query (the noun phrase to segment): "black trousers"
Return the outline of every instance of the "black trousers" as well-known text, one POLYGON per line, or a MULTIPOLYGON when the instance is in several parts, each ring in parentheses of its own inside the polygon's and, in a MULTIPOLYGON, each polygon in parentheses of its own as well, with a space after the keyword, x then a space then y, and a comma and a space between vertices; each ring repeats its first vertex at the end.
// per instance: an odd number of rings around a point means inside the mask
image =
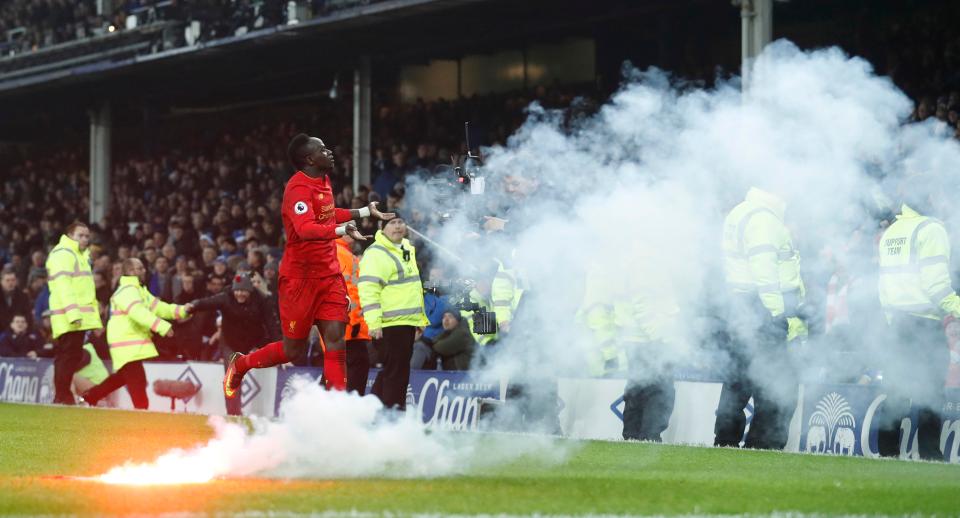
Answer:
POLYGON ((117 371, 112 374, 102 382, 85 393, 83 398, 93 405, 108 395, 121 387, 125 385, 135 408, 143 410, 147 409, 149 405, 146 388, 147 382, 142 361, 134 361, 125 364, 117 371))
POLYGON ((410 376, 410 364, 416 328, 412 326, 393 326, 383 328, 383 335, 382 339, 374 341, 374 347, 383 367, 376 377, 371 392, 378 397, 386 408, 396 408, 402 411, 405 410, 406 394, 410 376))
POLYGON ((798 384, 786 347, 787 326, 785 318, 773 319, 762 305, 755 294, 731 299, 727 320, 728 328, 722 345, 728 353, 730 360, 721 393, 715 426, 715 446, 738 447, 746 427, 745 408, 751 396, 754 400, 754 408, 749 433, 744 444, 746 448, 784 449, 788 438, 789 422, 796 406, 798 384))
POLYGON ((80 369, 83 357, 83 347, 86 331, 66 332, 58 338, 56 344, 54 363, 54 382, 55 392, 54 403, 73 405, 75 401, 71 387, 74 374, 80 369))
POLYGON ((346 340, 346 347, 347 392, 356 392, 361 396, 365 395, 369 372, 370 364, 368 350, 369 340, 346 340))
POLYGON ((626 348, 628 357, 628 380, 624 395, 623 426, 622 436, 626 440, 641 440, 661 442, 661 433, 667 428, 674 407, 675 391, 671 370, 657 359, 656 355, 668 345, 661 343, 646 343, 642 344, 627 344, 626 348))
POLYGON ((919 457, 929 460, 944 460, 939 443, 942 426, 942 411, 945 399, 944 390, 949 364, 949 350, 944 330, 940 321, 907 315, 895 315, 890 322, 891 351, 883 368, 883 384, 888 393, 888 398, 878 416, 878 451, 883 456, 897 457, 900 451, 900 427, 902 419, 909 414, 911 403, 918 407, 917 438, 919 457))

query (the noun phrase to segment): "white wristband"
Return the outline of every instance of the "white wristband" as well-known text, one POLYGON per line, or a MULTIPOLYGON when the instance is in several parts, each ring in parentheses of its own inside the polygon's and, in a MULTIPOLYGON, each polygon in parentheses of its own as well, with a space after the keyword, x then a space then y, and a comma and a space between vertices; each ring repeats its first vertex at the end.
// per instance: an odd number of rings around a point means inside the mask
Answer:
POLYGON ((371 215, 371 211, 369 207, 365 207, 358 209, 358 215, 363 218, 372 216, 371 215))
POLYGON ((336 235, 338 236, 342 236, 346 235, 347 230, 345 225, 343 226, 338 226, 335 231, 336 235))

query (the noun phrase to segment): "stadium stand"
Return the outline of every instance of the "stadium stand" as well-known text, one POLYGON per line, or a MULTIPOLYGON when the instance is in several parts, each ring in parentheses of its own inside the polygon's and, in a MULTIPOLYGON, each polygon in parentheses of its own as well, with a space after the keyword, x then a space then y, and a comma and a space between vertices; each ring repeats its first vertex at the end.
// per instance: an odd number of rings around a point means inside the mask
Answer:
MULTIPOLYGON (((108 217, 92 226, 94 271, 111 291, 118 280, 118 261, 131 256, 143 258, 151 279, 150 290, 163 300, 180 301, 184 283, 198 287, 195 296, 207 295, 208 276, 215 275, 228 280, 237 270, 254 271, 275 283, 275 263, 281 258, 283 242, 278 201, 285 181, 293 172, 284 155, 289 136, 301 131, 315 131, 334 145, 339 158, 333 178, 338 207, 359 207, 377 199, 393 210, 402 205, 404 176, 421 170, 433 175, 434 166, 448 164, 463 152, 461 121, 483 115, 486 125, 485 143, 500 144, 523 122, 526 107, 534 100, 548 107, 563 107, 591 92, 587 89, 540 88, 527 92, 516 92, 443 101, 380 104, 376 109, 373 170, 374 183, 354 193, 350 185, 352 148, 339 142, 349 142, 349 128, 336 121, 346 119, 333 108, 289 121, 268 120, 279 115, 267 113, 252 124, 250 115, 212 119, 197 127, 194 118, 159 129, 153 149, 124 153, 115 163, 112 174, 112 207, 108 217)), ((16 270, 21 287, 31 287, 45 256, 69 222, 86 220, 89 190, 86 155, 80 148, 24 157, 11 167, 0 198, 0 262, 16 270)), ((49 337, 40 310, 37 317, 38 331, 49 337)), ((43 289, 33 289, 30 302, 34 306, 43 289)), ((196 351, 196 347, 180 341, 180 349, 196 351)), ((373 221, 360 222, 372 230, 373 221)), ((184 356, 175 350, 169 356, 184 356)), ((216 329, 207 324, 210 335, 216 329)))

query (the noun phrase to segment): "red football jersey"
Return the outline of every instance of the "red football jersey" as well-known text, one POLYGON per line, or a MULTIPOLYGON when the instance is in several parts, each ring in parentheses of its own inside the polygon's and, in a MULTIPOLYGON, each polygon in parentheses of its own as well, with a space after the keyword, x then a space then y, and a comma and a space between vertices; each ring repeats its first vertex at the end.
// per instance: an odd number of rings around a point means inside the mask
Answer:
POLYGON ((351 219, 350 210, 335 208, 331 184, 328 177, 312 178, 300 170, 290 178, 285 188, 281 210, 286 239, 286 245, 281 262, 279 272, 281 276, 293 278, 318 278, 341 274, 336 249, 336 228, 338 224, 351 219))

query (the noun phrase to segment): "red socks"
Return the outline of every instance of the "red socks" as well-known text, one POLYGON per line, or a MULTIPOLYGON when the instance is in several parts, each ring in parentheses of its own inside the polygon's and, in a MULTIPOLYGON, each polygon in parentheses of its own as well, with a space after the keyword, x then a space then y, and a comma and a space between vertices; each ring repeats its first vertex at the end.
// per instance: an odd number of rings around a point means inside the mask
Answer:
POLYGON ((346 373, 346 350, 331 350, 327 349, 324 353, 323 368, 326 387, 329 390, 345 391, 347 378, 346 373))
MULTIPOLYGON (((282 340, 269 344, 251 353, 241 356, 236 363, 236 368, 240 373, 244 373, 253 368, 262 368, 280 365, 289 361, 284 353, 282 340)), ((324 364, 323 368, 327 389, 342 391, 346 390, 346 350, 325 350, 324 355, 324 364)))
POLYGON ((253 368, 262 368, 284 364, 289 361, 284 353, 282 340, 270 343, 259 349, 251 353, 242 356, 237 360, 236 367, 242 374, 253 368))

